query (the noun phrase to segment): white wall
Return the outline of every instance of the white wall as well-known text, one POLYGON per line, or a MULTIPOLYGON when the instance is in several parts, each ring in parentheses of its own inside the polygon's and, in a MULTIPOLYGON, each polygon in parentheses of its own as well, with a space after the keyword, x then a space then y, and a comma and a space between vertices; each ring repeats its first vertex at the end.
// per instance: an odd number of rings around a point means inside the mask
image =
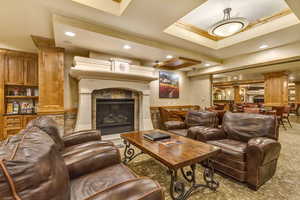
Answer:
MULTIPOLYGON (((170 98, 159 98, 159 80, 153 81, 150 84, 151 95, 150 96, 150 102, 151 106, 161 106, 180 105, 189 105, 190 103, 190 94, 191 96, 190 89, 190 81, 186 74, 182 72, 176 72, 179 76, 179 98, 172 99, 170 98)), ((158 74, 159 73, 159 69, 155 72, 158 74)))
POLYGON ((199 77, 196 77, 190 78, 190 96, 189 94, 190 100, 190 104, 194 105, 198 105, 202 108, 208 107, 211 106, 211 81, 210 76, 203 76, 199 77))

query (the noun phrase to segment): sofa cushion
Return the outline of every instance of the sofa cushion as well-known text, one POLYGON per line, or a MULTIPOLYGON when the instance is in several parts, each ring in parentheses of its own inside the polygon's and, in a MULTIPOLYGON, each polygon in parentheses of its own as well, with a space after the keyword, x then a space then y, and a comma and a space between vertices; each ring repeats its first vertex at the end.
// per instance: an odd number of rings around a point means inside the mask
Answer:
POLYGON ((118 184, 137 178, 135 174, 128 169, 130 168, 128 168, 122 164, 117 164, 95 172, 80 177, 71 181, 71 200, 80 200, 85 199, 91 196, 96 194, 97 192, 102 191, 118 184))
POLYGON ((173 133, 177 135, 186 137, 188 132, 188 129, 172 129, 174 130, 169 130, 167 131, 173 133))
POLYGON ((215 127, 219 124, 218 123, 217 113, 208 111, 189 111, 186 116, 185 122, 188 127, 199 126, 211 127, 215 127))
POLYGON ((228 139, 222 139, 224 140, 207 141, 207 143, 220 147, 222 149, 221 153, 223 157, 224 156, 232 160, 240 161, 242 162, 246 161, 246 153, 247 143, 242 142, 240 141, 228 139))
POLYGON ((94 172, 109 166, 117 164, 121 162, 121 157, 117 147, 113 146, 96 146, 80 151, 75 151, 64 154, 64 159, 68 169, 69 173, 69 174, 72 179, 86 174, 94 172))
POLYGON ((278 126, 277 121, 275 116, 271 115, 252 114, 248 113, 236 113, 226 112, 224 116, 223 121, 222 127, 228 136, 229 139, 237 140, 247 142, 251 139, 257 137, 266 137, 274 139, 277 139, 278 135, 278 126))

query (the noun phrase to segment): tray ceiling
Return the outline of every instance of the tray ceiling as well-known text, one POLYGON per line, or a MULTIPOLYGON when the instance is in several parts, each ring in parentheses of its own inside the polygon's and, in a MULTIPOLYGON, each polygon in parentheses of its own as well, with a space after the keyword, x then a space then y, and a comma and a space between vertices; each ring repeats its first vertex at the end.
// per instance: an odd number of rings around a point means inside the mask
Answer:
POLYGON ((299 23, 300 21, 290 9, 284 0, 263 0, 265 1, 257 0, 246 1, 234 0, 209 0, 195 9, 164 30, 164 32, 169 34, 189 41, 198 44, 217 50, 227 47, 261 36, 283 29, 290 27, 299 23), (229 37, 218 37, 210 35, 207 31, 213 25, 223 19, 223 10, 226 8, 232 8, 231 17, 239 17, 246 18, 249 22, 249 26, 245 29, 229 37))
POLYGON ((289 8, 287 4, 286 4, 284 0, 253 0, 249 1, 233 0, 210 0, 196 8, 180 20, 185 23, 193 25, 204 30, 206 30, 215 23, 223 19, 223 10, 228 7, 232 8, 231 17, 242 17, 248 19, 249 23, 253 23, 260 19, 268 17, 281 12, 289 8))

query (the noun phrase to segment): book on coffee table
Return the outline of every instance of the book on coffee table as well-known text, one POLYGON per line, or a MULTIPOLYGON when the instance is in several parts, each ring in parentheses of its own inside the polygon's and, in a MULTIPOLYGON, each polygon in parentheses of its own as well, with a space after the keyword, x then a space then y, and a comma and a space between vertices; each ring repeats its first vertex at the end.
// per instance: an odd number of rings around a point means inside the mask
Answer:
POLYGON ((156 141, 165 139, 169 139, 170 137, 170 135, 159 132, 151 132, 153 133, 148 133, 143 135, 144 138, 152 141, 156 141))

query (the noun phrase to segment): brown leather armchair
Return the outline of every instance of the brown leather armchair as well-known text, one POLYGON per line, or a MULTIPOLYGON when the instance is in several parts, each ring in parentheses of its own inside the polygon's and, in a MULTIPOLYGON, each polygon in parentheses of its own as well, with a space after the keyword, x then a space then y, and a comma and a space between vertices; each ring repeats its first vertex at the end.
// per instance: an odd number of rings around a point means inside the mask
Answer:
POLYGON ((150 179, 137 177, 134 173, 121 163, 121 158, 119 150, 112 143, 96 140, 95 131, 87 132, 87 139, 82 132, 65 139, 66 143, 57 135, 58 131, 57 125, 53 120, 44 117, 33 122, 24 130, 20 133, 9 138, 0 145, 0 197, 6 200, 14 199, 31 200, 41 199, 54 200, 85 200, 89 199, 98 200, 129 200, 133 199, 150 200, 162 200, 164 197, 161 187, 155 182, 150 179))
POLYGON ((244 113, 235 113, 227 112, 224 116, 222 127, 221 129, 204 127, 199 126, 193 127, 188 130, 188 137, 220 147, 223 151, 214 158, 213 158, 212 162, 215 169, 242 182, 248 183, 249 187, 256 190, 267 181, 275 174, 277 163, 281 148, 281 144, 277 141, 278 137, 278 124, 275 116, 269 115, 252 114, 244 113))
POLYGON ((218 126, 218 120, 217 113, 208 111, 189 111, 186 115, 185 120, 184 122, 180 121, 168 121, 164 122, 164 126, 166 130, 175 134, 183 136, 187 136, 188 130, 190 127, 197 126, 216 127, 218 126))

